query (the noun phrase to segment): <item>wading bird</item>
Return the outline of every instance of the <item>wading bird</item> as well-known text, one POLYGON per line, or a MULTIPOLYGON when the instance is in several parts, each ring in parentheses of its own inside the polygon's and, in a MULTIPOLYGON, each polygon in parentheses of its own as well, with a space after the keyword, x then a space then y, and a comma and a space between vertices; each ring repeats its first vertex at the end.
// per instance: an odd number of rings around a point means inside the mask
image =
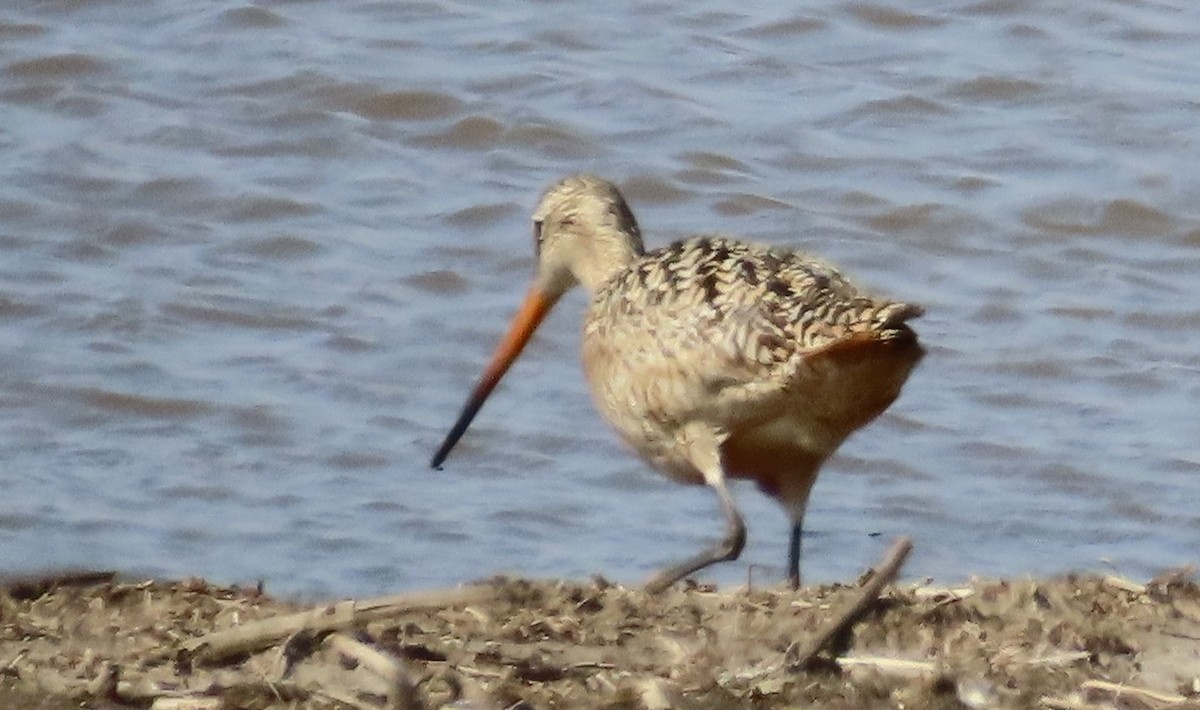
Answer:
POLYGON ((550 309, 563 294, 579 283, 592 294, 583 327, 582 354, 584 369, 596 406, 629 446, 664 475, 682 483, 705 484, 715 491, 728 528, 717 544, 654 575, 647 588, 656 592, 713 563, 736 559, 745 545, 746 527, 727 485, 727 479, 749 479, 781 503, 792 520, 788 565, 791 587, 799 587, 802 523, 809 496, 820 466, 850 434, 873 420, 895 400, 924 352, 906 321, 922 314, 919 306, 876 298, 860 292, 835 269, 801 253, 713 236, 695 237, 646 253, 636 220, 616 185, 591 175, 566 176, 546 189, 532 217, 537 264, 533 285, 430 465, 439 467, 550 309))

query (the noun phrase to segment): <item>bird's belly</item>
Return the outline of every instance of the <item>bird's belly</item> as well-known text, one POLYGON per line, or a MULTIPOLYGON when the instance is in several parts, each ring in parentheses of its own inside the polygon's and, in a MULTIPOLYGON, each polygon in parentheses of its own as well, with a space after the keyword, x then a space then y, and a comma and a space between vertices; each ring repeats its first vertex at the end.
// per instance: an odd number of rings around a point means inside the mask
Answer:
POLYGON ((652 407, 653 397, 637 396, 636 385, 634 390, 625 389, 622 393, 624 397, 615 396, 610 389, 592 380, 593 399, 598 410, 618 434, 624 443, 644 460, 661 473, 678 483, 698 485, 706 483, 704 476, 687 456, 687 447, 680 435, 680 426, 686 422, 674 420, 659 409, 652 407))
POLYGON ((797 515, 802 513, 820 466, 841 441, 831 436, 828 431, 799 412, 773 419, 765 423, 731 432, 722 447, 722 458, 726 473, 731 478, 753 480, 761 490, 780 501, 787 509, 797 515))
MULTIPOLYGON (((819 466, 837 447, 849 432, 845 427, 821 420, 816 411, 803 408, 792 408, 772 419, 730 429, 725 429, 734 422, 712 422, 715 429, 728 431, 721 448, 722 463, 728 478, 755 480, 767 493, 780 497, 779 493, 790 486, 784 479, 814 477, 819 466)), ((660 416, 663 412, 644 412, 636 403, 626 400, 626 407, 613 406, 613 400, 597 396, 597 406, 625 443, 653 467, 674 481, 687 484, 705 484, 705 478, 687 455, 687 446, 682 434, 682 424, 660 416)))
MULTIPOLYGON (((820 466, 841 441, 841 437, 831 436, 822 425, 815 424, 809 417, 799 415, 778 418, 766 423, 732 432, 721 446, 722 465, 728 478, 754 481, 761 490, 780 501, 789 510, 802 511, 820 466)), ((629 418, 609 418, 626 444, 657 470, 675 482, 694 485, 706 484, 705 478, 688 457, 685 444, 678 436, 679 432, 657 429, 642 422, 643 426, 631 426, 629 418)))

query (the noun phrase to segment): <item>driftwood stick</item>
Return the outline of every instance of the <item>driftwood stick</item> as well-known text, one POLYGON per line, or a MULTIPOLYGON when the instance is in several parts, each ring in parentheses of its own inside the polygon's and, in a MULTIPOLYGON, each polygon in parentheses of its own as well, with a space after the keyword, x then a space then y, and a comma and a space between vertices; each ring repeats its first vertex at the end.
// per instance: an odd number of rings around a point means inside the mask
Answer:
POLYGON ((184 642, 178 648, 198 662, 215 663, 230 657, 261 650, 299 631, 319 633, 349 628, 372 621, 384 619, 419 609, 455 607, 488 601, 496 596, 495 590, 485 586, 472 586, 460 588, 409 593, 356 601, 350 600, 324 605, 305 611, 249 622, 233 628, 213 632, 184 642))
POLYGON ((117 572, 109 571, 80 571, 70 570, 64 571, 3 578, 0 582, 0 588, 12 598, 20 600, 30 600, 35 599, 59 587, 76 586, 83 586, 113 582, 117 572))
POLYGON ((856 622, 859 618, 878 598, 884 587, 894 579, 914 546, 909 537, 900 537, 895 540, 873 574, 865 583, 852 603, 794 655, 794 660, 790 664, 790 669, 797 670, 805 668, 815 659, 818 654, 856 622))
POLYGON ((1143 594, 1148 590, 1146 585, 1114 575, 1108 575, 1103 578, 1103 583, 1107 586, 1137 595, 1143 594))

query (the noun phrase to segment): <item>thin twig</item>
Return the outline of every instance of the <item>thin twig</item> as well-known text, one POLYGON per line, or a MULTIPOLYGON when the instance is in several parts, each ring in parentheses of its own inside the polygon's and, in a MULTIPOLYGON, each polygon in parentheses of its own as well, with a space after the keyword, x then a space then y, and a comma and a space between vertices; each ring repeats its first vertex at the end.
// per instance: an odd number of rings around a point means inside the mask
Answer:
POLYGON ((1090 659, 1092 654, 1086 651, 1081 651, 1077 652, 1067 652, 1045 656, 1035 657, 1023 660, 1022 663, 1029 665, 1062 666, 1068 665, 1090 659))
POLYGON ((873 574, 862 587, 858 595, 848 607, 796 653, 789 665, 792 670, 799 670, 808 667, 818 654, 848 629, 878 598, 884 587, 894 579, 914 546, 909 537, 900 537, 895 540, 873 574))
MULTIPOLYGON (((222 706, 223 702, 221 698, 196 695, 186 696, 160 696, 155 698, 150 706, 150 710, 219 710, 222 706)), ((122 705, 117 707, 126 707, 122 705)))
POLYGON ((1042 706, 1051 710, 1111 710, 1110 706, 1102 706, 1084 702, 1075 697, 1059 696, 1043 696, 1039 701, 1042 706))
POLYGON ((906 676, 925 674, 931 674, 937 671, 938 666, 935 662, 929 661, 905 659, 882 656, 849 656, 836 659, 838 666, 844 669, 855 667, 870 667, 884 673, 906 676))
POLYGON ((312 695, 320 697, 361 710, 379 710, 379 706, 375 704, 363 701, 351 694, 335 688, 318 688, 311 691, 312 695))

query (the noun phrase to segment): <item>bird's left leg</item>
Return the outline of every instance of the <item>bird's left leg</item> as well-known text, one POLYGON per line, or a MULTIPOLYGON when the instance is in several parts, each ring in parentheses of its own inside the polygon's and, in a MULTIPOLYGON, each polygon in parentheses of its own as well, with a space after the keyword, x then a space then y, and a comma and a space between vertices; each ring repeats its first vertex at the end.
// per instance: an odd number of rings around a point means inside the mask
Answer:
POLYGON ((715 563, 737 559, 744 547, 746 539, 745 523, 727 486, 721 461, 719 437, 706 427, 702 428, 694 427, 692 431, 685 433, 689 458, 703 475, 706 483, 716 493, 727 524, 726 534, 713 546, 692 557, 670 566, 653 577, 646 587, 647 591, 656 593, 664 590, 672 584, 688 575, 715 563))

